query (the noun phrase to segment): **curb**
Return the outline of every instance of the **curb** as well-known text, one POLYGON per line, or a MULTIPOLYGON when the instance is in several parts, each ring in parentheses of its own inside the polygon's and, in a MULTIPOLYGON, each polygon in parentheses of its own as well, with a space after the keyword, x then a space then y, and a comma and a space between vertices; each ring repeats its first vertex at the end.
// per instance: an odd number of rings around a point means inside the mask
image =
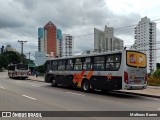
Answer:
POLYGON ((160 86, 147 86, 147 88, 148 88, 151 89, 149 88, 156 89, 160 89, 160 86))
POLYGON ((159 98, 160 100, 160 96, 156 95, 152 95, 140 93, 135 93, 122 91, 115 91, 113 92, 122 93, 134 95, 144 96, 146 97, 159 98))
POLYGON ((30 78, 27 78, 29 79, 25 79, 27 80, 39 82, 43 82, 45 81, 38 80, 34 80, 30 78))

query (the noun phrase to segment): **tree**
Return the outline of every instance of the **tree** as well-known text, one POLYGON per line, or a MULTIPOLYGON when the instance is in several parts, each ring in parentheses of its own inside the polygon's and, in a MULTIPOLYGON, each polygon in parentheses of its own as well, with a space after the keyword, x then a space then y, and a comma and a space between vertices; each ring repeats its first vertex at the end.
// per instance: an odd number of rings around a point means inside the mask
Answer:
POLYGON ((7 68, 8 64, 14 63, 12 64, 16 63, 14 64, 19 63, 20 63, 21 59, 21 57, 19 53, 17 52, 12 51, 8 51, 3 53, 0 55, 0 65, 5 68, 7 68))
POLYGON ((43 65, 35 67, 35 70, 40 72, 41 73, 45 73, 45 67, 46 66, 43 65))

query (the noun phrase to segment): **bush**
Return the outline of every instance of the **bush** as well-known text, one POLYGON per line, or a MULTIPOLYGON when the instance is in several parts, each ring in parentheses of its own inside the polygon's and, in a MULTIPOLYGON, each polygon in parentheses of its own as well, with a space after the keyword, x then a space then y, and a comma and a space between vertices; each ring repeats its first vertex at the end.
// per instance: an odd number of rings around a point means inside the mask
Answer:
POLYGON ((160 69, 158 69, 153 73, 153 77, 156 78, 160 78, 160 69))
POLYGON ((160 78, 156 78, 152 76, 148 78, 147 83, 148 85, 153 86, 160 86, 160 78))

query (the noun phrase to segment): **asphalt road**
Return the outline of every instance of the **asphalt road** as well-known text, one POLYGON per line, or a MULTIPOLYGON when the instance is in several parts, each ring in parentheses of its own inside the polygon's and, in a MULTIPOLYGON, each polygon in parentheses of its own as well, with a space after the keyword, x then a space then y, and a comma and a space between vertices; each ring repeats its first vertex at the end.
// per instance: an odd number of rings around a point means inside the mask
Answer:
MULTIPOLYGON (((1 72, 0 75, 0 111, 159 111, 160 113, 160 99, 155 98, 143 97, 144 96, 131 95, 116 93, 109 93, 103 94, 100 92, 89 93, 85 93, 80 90, 77 90, 64 87, 57 87, 53 88, 50 84, 42 82, 38 82, 29 80, 17 80, 8 78, 7 73, 8 72, 1 72)), ((144 119, 153 120, 157 119, 158 120, 160 118, 150 117, 149 118, 143 117, 133 117, 135 118, 129 117, 130 118, 125 117, 121 118, 116 117, 88 117, 86 118, 82 117, 78 117, 76 120, 87 119, 92 120, 92 119, 97 120, 101 119, 108 120, 108 119, 113 120, 117 119, 128 120, 128 119, 132 120, 144 119)), ((64 118, 60 117, 56 118, 52 118, 41 118, 42 120, 46 119, 71 119, 75 120, 73 117, 69 118, 70 117, 64 118)), ((19 118, 13 118, 16 119, 21 119, 19 118)), ((2 119, 1 117, 0 120, 2 119)), ((28 119, 30 118, 25 118, 28 119)))

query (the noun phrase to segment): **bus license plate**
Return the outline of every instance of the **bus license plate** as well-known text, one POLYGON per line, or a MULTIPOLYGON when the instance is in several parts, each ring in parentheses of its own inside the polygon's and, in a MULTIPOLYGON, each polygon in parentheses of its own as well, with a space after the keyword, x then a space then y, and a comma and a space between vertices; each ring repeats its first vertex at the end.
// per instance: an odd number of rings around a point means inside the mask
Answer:
POLYGON ((140 84, 140 80, 134 80, 134 84, 140 84))

